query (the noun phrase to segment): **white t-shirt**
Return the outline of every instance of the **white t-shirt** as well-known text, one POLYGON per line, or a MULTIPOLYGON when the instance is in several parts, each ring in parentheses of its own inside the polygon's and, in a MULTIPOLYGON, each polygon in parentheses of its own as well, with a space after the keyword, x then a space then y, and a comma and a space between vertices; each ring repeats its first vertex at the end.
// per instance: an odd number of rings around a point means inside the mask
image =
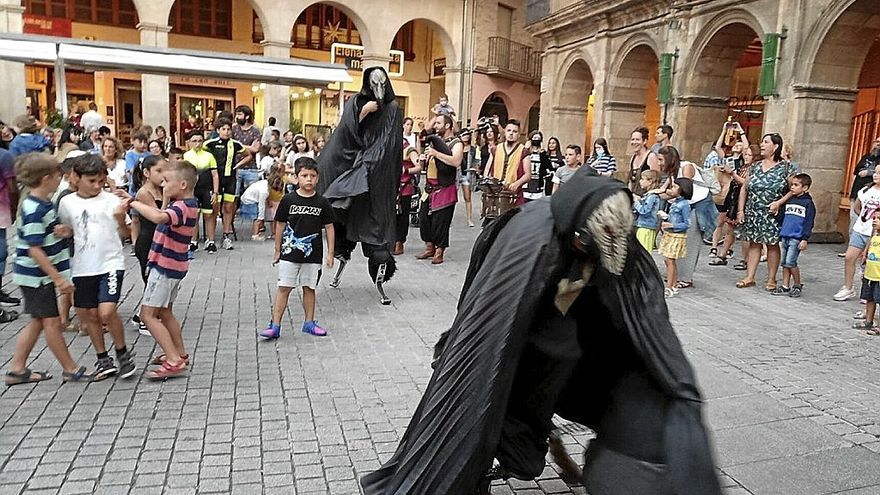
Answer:
POLYGON ((62 224, 69 226, 73 230, 75 251, 71 263, 72 277, 100 275, 125 269, 125 261, 121 239, 118 230, 118 224, 113 215, 114 210, 118 207, 121 201, 117 196, 102 190, 97 196, 90 198, 82 198, 76 193, 68 195, 61 199, 59 206, 59 217, 62 224))
POLYGON ((240 200, 242 204, 258 204, 258 219, 265 219, 266 206, 269 195, 269 191, 268 180, 262 179, 249 186, 241 196, 240 200))
POLYGON ((709 189, 701 184, 704 183, 702 178, 701 171, 696 165, 691 162, 681 161, 678 177, 685 177, 684 172, 687 165, 691 165, 695 172, 692 178, 693 183, 693 192, 692 197, 689 201, 689 204, 693 205, 709 196, 709 189))
POLYGON ((408 135, 404 134, 403 137, 407 142, 409 147, 418 148, 418 135, 414 133, 412 133, 408 135))
POLYGON ((259 169, 263 172, 267 174, 271 171, 272 168, 275 163, 275 157, 270 155, 266 155, 261 158, 259 162, 259 169))
POLYGON ((873 231, 872 222, 872 216, 874 211, 880 209, 880 188, 872 186, 865 189, 860 190, 857 197, 861 204, 862 208, 856 221, 853 226, 853 230, 858 233, 867 236, 871 236, 873 231))
POLYGON ((301 153, 291 153, 287 156, 286 163, 291 166, 295 165, 295 161, 299 158, 305 156, 312 158, 314 158, 314 155, 312 151, 301 153))
POLYGON ((108 165, 108 178, 113 180, 117 188, 127 188, 127 177, 126 173, 125 160, 121 159, 117 159, 114 168, 110 169, 108 165))

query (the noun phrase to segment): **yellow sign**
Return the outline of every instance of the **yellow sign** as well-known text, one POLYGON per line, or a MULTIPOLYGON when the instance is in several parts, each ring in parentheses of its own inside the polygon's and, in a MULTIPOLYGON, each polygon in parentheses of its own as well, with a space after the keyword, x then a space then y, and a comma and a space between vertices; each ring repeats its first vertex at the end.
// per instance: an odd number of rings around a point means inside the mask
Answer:
MULTIPOLYGON (((345 65, 349 70, 362 71, 362 58, 364 51, 364 46, 341 43, 333 43, 331 46, 331 63, 337 63, 345 65)), ((404 52, 400 50, 389 50, 390 59, 388 72, 390 76, 403 76, 404 52)))

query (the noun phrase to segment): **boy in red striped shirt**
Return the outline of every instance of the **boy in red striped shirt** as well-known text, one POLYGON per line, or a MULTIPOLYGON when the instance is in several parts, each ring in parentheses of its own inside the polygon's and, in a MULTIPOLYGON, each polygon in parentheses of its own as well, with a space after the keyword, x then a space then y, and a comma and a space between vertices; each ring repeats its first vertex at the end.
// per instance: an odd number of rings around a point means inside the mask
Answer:
POLYGON ((173 303, 177 295, 180 283, 187 273, 189 245, 195 229, 199 206, 193 192, 198 176, 195 166, 185 161, 173 161, 164 171, 163 196, 166 209, 160 210, 153 205, 126 198, 127 202, 145 218, 157 224, 147 264, 148 275, 143 298, 140 317, 164 353, 152 359, 151 364, 160 366, 148 374, 149 379, 164 379, 182 374, 187 368, 189 358, 185 351, 180 324, 173 314, 173 303))

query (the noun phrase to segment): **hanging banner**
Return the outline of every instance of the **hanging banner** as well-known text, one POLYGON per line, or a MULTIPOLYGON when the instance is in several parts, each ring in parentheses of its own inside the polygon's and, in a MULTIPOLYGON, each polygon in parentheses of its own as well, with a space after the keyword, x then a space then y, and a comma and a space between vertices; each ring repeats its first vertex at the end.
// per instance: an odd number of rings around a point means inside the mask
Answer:
POLYGON ((72 21, 68 19, 47 17, 25 13, 22 17, 23 23, 23 32, 29 34, 33 34, 63 37, 72 37, 72 21))
MULTIPOLYGON (((364 51, 364 47, 360 45, 356 45, 341 43, 333 43, 331 46, 331 63, 336 63, 344 65, 350 70, 358 71, 362 71, 362 58, 364 51)), ((403 76, 404 52, 400 50, 390 50, 389 55, 390 59, 388 72, 390 76, 403 76)))

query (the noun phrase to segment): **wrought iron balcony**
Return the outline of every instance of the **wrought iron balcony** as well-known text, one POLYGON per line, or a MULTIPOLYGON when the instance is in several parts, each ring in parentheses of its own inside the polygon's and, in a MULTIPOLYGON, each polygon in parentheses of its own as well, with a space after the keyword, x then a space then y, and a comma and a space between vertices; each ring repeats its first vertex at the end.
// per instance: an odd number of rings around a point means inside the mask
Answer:
POLYGON ((498 74, 531 82, 539 80, 541 76, 541 53, 526 45, 518 43, 506 38, 496 36, 489 38, 489 48, 487 66, 485 72, 491 74, 498 74))

